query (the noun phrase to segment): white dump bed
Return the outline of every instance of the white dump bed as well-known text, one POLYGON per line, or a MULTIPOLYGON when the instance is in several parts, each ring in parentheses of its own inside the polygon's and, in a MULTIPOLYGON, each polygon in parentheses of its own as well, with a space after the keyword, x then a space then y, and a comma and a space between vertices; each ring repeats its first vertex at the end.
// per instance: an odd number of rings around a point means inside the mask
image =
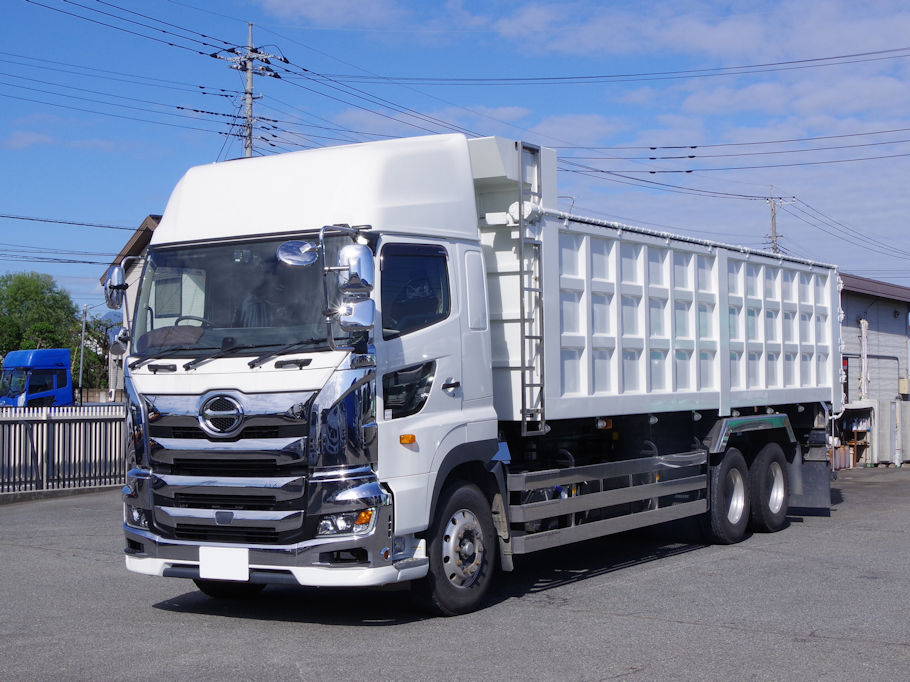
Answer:
MULTIPOLYGON (((823 401, 841 404, 838 272, 830 266, 545 211, 520 228, 489 210, 508 196, 507 183, 494 181, 489 166, 472 147, 480 213, 489 219, 480 222, 487 263, 492 331, 495 405, 501 420, 521 420, 523 391, 526 409, 543 406, 546 420, 685 410, 718 410, 723 416, 738 408, 823 401), (543 281, 526 276, 524 322, 522 317, 519 249, 522 228, 526 237, 524 270, 531 275, 537 266, 543 281), (535 328, 535 306, 542 307, 542 329, 535 328), (526 354, 522 360, 522 327, 526 354)), ((520 171, 517 151, 511 176, 524 175, 523 199, 548 205, 556 191, 544 185, 555 177, 555 157, 544 150, 520 171), (542 167, 538 173, 526 169, 537 162, 542 167)), ((490 152, 487 140, 470 141, 490 152)))

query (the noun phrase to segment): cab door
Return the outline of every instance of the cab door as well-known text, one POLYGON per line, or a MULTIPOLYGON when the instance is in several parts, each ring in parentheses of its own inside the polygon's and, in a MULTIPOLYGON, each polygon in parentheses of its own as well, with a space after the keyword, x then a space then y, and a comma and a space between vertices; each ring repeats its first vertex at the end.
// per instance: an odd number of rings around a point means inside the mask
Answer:
POLYGON ((443 242, 398 241, 393 237, 380 244, 377 305, 380 324, 374 332, 377 362, 379 460, 378 473, 394 492, 396 535, 417 531, 426 527, 429 504, 430 474, 438 452, 444 453, 465 441, 465 422, 462 411, 462 338, 457 247, 443 242))

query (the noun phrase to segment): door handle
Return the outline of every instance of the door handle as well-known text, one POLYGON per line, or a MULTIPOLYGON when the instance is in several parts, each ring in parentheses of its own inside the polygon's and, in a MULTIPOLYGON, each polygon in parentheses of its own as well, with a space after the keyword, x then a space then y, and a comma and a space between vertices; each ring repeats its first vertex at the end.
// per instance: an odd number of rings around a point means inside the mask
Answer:
POLYGON ((446 382, 442 384, 442 390, 452 390, 456 389, 460 387, 460 381, 455 380, 451 380, 446 382))

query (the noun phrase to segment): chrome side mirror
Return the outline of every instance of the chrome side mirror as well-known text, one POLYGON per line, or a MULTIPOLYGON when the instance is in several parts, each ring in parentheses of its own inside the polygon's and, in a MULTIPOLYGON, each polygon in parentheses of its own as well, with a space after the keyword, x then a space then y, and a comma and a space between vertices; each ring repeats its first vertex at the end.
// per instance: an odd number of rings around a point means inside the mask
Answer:
POLYGON ((125 280, 123 269, 121 265, 115 265, 110 268, 104 286, 104 290, 105 300, 108 307, 113 310, 117 310, 121 308, 123 304, 124 292, 127 287, 125 280))
POLYGON ((319 250, 317 245, 311 242, 306 242, 298 240, 292 240, 282 243, 278 248, 276 254, 277 259, 282 263, 294 267, 307 267, 313 264, 317 261, 319 254, 319 250))
POLYGON ((361 297, 368 296, 372 290, 375 282, 373 253, 366 245, 356 244, 349 244, 340 250, 338 260, 338 267, 339 287, 343 296, 361 297))
POLYGON ((369 330, 373 327, 375 315, 375 302, 369 298, 364 299, 346 300, 339 305, 338 314, 338 321, 341 329, 346 332, 360 332, 369 330))
POLYGON ((125 327, 121 327, 116 334, 114 339, 111 344, 109 350, 110 354, 116 357, 120 357, 126 353, 126 347, 131 338, 128 329, 125 327))

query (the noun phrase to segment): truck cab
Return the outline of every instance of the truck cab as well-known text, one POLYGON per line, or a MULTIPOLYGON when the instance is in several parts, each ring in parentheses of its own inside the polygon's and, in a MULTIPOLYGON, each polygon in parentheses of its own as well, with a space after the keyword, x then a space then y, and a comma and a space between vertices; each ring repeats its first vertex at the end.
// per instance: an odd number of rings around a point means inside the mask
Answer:
POLYGON ((0 379, 0 406, 36 407, 67 406, 74 403, 69 349, 38 349, 11 351, 4 357, 0 379))

